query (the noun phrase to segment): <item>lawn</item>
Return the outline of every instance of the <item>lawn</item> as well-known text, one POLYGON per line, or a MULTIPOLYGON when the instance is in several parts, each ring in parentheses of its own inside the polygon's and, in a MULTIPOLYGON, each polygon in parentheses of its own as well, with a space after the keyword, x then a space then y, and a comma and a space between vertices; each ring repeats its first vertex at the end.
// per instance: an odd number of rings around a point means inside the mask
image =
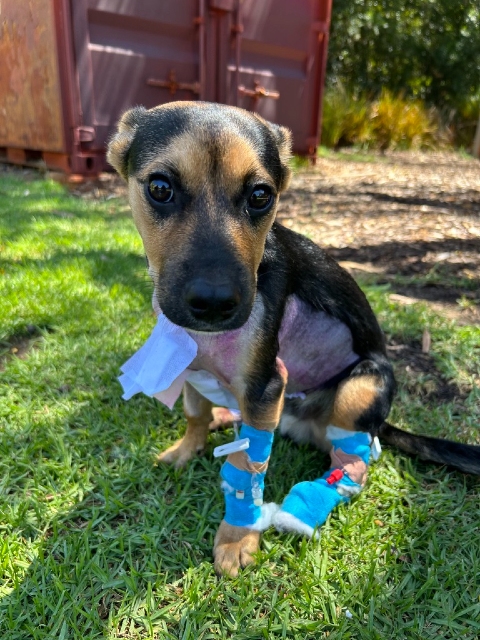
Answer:
MULTIPOLYGON (((233 580, 216 578, 211 561, 212 538, 222 517, 223 501, 219 484, 220 461, 212 458, 212 447, 231 439, 231 433, 212 434, 206 454, 181 471, 156 465, 156 454, 174 442, 186 427, 179 403, 172 412, 145 396, 123 402, 118 382, 119 366, 142 344, 152 328, 151 293, 140 243, 121 192, 85 196, 37 174, 3 169, 0 173, 0 632, 1 640, 122 638, 204 640, 208 639, 379 639, 478 638, 480 634, 480 486, 479 479, 425 463, 388 449, 371 468, 368 487, 351 505, 339 508, 326 522, 319 542, 268 531, 263 538, 257 564, 233 580)), ((391 344, 419 344, 425 327, 430 331, 435 374, 425 371, 414 382, 405 367, 398 369, 399 391, 390 421, 413 431, 478 443, 480 411, 480 326, 447 320, 424 304, 403 305, 391 299, 392 285, 369 276, 363 284, 391 344), (441 379, 462 393, 441 399, 427 391, 441 379)), ((316 478, 328 465, 325 456, 312 449, 295 447, 277 438, 267 479, 266 499, 280 502, 295 480, 316 478)))

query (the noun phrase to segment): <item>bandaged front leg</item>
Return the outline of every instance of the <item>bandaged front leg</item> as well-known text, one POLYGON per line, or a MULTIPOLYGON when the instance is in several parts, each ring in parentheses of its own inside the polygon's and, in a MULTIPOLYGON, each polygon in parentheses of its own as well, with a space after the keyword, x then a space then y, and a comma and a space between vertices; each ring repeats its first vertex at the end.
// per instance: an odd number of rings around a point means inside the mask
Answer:
POLYGON ((278 530, 294 532, 312 537, 316 529, 324 523, 332 510, 341 503, 347 502, 362 489, 366 482, 368 466, 371 450, 371 437, 368 433, 347 431, 330 425, 327 429, 327 437, 333 445, 330 454, 332 463, 330 469, 320 478, 314 481, 308 481, 299 483, 294 486, 286 497, 279 511, 274 515, 273 523, 278 530))
POLYGON ((255 553, 259 548, 260 531, 266 529, 271 523, 273 514, 279 507, 274 504, 263 504, 263 492, 265 475, 273 441, 273 432, 278 423, 283 405, 283 396, 287 378, 287 370, 278 357, 268 379, 254 379, 240 399, 239 403, 244 423, 239 433, 240 439, 234 443, 234 449, 230 449, 228 458, 221 471, 223 489, 225 494, 226 514, 220 525, 215 537, 214 548, 215 569, 218 574, 233 576, 237 575, 239 569, 253 562, 255 553), (247 449, 241 449, 242 441, 248 437, 249 445, 247 449))
POLYGON ((248 449, 229 454, 221 470, 222 488, 224 492, 226 509, 224 520, 230 525, 262 531, 270 526, 273 514, 279 508, 274 503, 264 504, 263 500, 264 482, 274 436, 273 432, 260 430, 248 425, 242 425, 239 435, 239 442, 248 438, 249 442, 248 449))

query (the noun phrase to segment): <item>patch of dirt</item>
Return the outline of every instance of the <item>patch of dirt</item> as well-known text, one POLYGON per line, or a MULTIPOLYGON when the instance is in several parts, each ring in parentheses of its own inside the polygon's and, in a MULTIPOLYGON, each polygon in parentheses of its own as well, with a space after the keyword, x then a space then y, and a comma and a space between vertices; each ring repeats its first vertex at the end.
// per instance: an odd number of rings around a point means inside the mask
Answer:
POLYGON ((403 379, 405 388, 413 394, 423 399, 425 403, 436 404, 441 404, 463 399, 467 397, 469 390, 460 388, 457 384, 447 381, 437 369, 434 358, 428 353, 423 353, 420 344, 405 344, 393 342, 387 346, 388 355, 394 366, 399 378, 403 379))
POLYGON ((28 325, 25 332, 15 335, 10 336, 0 341, 0 372, 4 371, 6 363, 12 358, 16 358, 25 359, 28 355, 30 351, 38 342, 41 336, 39 328, 33 325, 28 325))
MULTIPOLYGON (((80 179, 76 176, 68 179, 63 178, 63 181, 72 194, 88 200, 93 200, 104 199, 108 200, 116 197, 127 198, 127 191, 126 184, 117 174, 104 172, 94 179, 80 179)), ((50 174, 50 176, 57 180, 57 174, 50 174)))
POLYGON ((375 162, 363 162, 341 157, 320 158, 315 167, 298 173, 293 180, 290 190, 282 196, 278 217, 283 224, 305 234, 324 247, 353 274, 373 273, 377 282, 391 283, 394 292, 428 304, 438 312, 460 323, 480 324, 480 161, 451 153, 392 152, 384 155, 378 154, 375 162), (402 284, 397 283, 401 275, 402 284))

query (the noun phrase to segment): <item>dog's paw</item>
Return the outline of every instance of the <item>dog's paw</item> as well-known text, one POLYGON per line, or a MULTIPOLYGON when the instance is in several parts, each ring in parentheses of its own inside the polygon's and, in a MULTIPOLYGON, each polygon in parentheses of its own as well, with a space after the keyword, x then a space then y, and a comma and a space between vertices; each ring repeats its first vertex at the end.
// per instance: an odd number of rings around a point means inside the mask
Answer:
POLYGON ((260 532, 247 528, 234 526, 230 525, 223 520, 221 523, 216 535, 214 545, 214 564, 215 570, 218 575, 224 575, 230 577, 237 577, 239 569, 255 562, 253 554, 257 552, 259 547, 260 532))
POLYGON ((165 464, 173 464, 176 468, 180 468, 184 466, 193 458, 203 452, 205 445, 204 439, 200 441, 196 439, 184 437, 176 442, 176 443, 157 456, 157 462, 165 464))

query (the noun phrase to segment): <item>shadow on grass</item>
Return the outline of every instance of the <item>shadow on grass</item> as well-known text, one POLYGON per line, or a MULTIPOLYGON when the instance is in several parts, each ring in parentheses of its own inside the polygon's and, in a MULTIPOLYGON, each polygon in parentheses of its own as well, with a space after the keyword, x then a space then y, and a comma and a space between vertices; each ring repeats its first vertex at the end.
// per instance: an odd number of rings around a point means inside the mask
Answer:
MULTIPOLYGON (((456 239, 452 238, 439 241, 389 242, 358 247, 329 248, 327 252, 338 261, 351 261, 361 263, 370 262, 384 269, 385 274, 396 276, 412 276, 412 287, 424 289, 425 299, 433 301, 451 300, 455 301, 463 291, 478 291, 480 287, 480 279, 475 277, 465 278, 464 271, 469 269, 473 274, 480 266, 480 239, 456 239), (434 282, 419 282, 420 278, 432 277, 433 272, 437 276, 434 282)), ((378 273, 376 281, 381 282, 382 278, 378 273)))
POLYGON ((0 174, 0 195, 4 200, 0 208, 4 223, 1 228, 1 238, 3 242, 12 242, 28 232, 41 221, 46 222, 72 221, 77 220, 96 222, 100 220, 109 226, 117 224, 119 220, 132 219, 127 199, 119 198, 114 200, 90 201, 73 195, 63 186, 55 182, 38 179, 23 180, 16 175, 4 175, 0 174), (118 199, 125 205, 119 208, 118 199))
MULTIPOLYGON (((61 269, 70 265, 76 261, 82 261, 82 269, 93 281, 104 286, 109 287, 118 284, 124 285, 134 292, 145 294, 146 301, 151 302, 153 287, 151 279, 147 274, 145 257, 133 252, 109 250, 96 250, 80 251, 67 248, 52 254, 48 259, 23 258, 21 262, 21 268, 41 270, 61 269)), ((0 267, 14 267, 18 263, 14 261, 0 260, 0 267)))
MULTIPOLYGON (((25 282, 22 296, 34 295, 39 299, 50 294, 54 303, 58 297, 58 282, 53 276, 57 271, 61 275, 76 264, 81 263, 82 274, 99 288, 110 289, 119 285, 144 298, 146 307, 151 306, 153 287, 152 282, 146 270, 145 258, 133 252, 109 250, 97 250, 81 251, 66 248, 53 254, 47 258, 24 258, 20 261, 5 259, 0 259, 0 270, 12 274, 27 270, 36 276, 42 272, 53 275, 42 280, 40 290, 37 282, 33 285, 31 295, 29 289, 29 280, 25 282)), ((60 326, 67 320, 77 317, 85 317, 89 304, 94 308, 95 300, 86 300, 75 292, 76 283, 72 281, 72 291, 68 296, 68 304, 52 306, 44 305, 43 312, 38 312, 33 326, 50 328, 60 326)), ((24 325, 15 330, 15 334, 22 334, 29 331, 32 323, 26 311, 24 325)))

